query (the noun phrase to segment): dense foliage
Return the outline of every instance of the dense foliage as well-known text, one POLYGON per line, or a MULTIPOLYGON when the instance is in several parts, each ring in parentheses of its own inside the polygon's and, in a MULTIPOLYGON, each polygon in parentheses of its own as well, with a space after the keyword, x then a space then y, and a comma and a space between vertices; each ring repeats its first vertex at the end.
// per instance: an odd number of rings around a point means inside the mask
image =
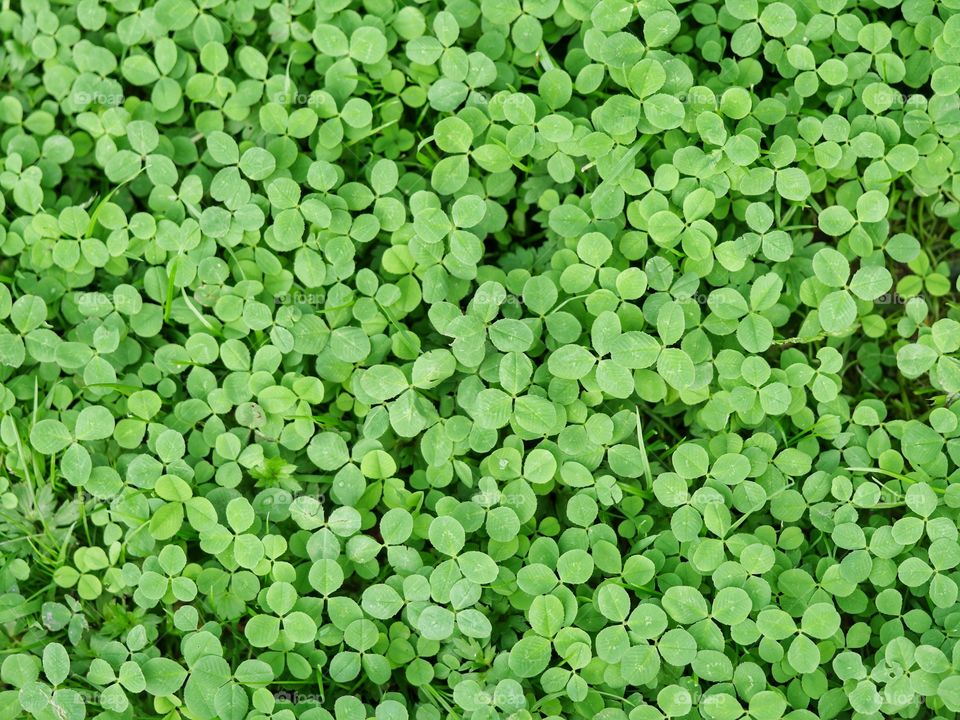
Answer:
POLYGON ((956 0, 190 0, 19 0, 0 8, 0 679, 0 719, 368 720, 622 719, 787 720, 955 717, 960 710, 960 361, 960 311, 954 290, 960 234, 960 2, 956 0))

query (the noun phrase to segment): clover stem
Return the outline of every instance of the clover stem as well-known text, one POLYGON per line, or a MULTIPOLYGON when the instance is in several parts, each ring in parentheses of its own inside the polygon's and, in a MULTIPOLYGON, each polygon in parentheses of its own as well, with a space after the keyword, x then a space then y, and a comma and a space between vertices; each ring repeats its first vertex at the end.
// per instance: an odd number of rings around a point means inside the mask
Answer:
POLYGON ((545 45, 541 42, 539 49, 536 52, 537 61, 543 65, 544 69, 548 72, 555 69, 556 65, 552 59, 545 45))

